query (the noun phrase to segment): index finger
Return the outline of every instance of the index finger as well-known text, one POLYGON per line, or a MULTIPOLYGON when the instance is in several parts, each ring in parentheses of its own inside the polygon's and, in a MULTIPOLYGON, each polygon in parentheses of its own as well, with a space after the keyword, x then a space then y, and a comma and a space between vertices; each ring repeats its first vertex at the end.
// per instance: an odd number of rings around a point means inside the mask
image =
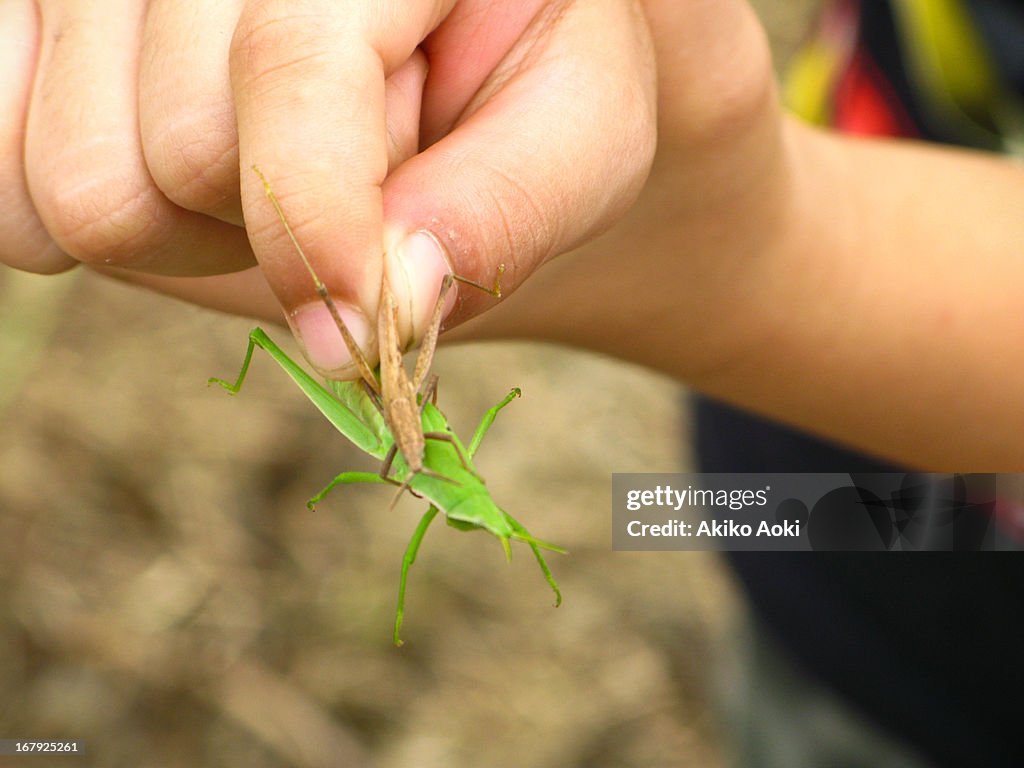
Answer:
POLYGON ((251 243, 265 275, 310 361, 326 372, 348 364, 347 354, 340 357, 336 329, 273 206, 267 201, 259 176, 246 170, 257 164, 271 183, 285 216, 316 274, 327 287, 354 337, 363 349, 372 348, 382 265, 382 185, 389 165, 385 107, 385 79, 412 56, 421 40, 439 23, 455 0, 413 0, 343 3, 332 0, 252 0, 243 9, 231 48, 231 77, 238 123, 242 205, 251 243))

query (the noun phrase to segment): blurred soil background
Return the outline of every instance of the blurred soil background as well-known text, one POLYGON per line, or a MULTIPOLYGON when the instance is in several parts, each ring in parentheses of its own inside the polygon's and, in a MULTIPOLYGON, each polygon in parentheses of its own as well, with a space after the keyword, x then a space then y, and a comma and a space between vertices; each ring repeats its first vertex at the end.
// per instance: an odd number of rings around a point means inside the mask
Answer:
MULTIPOLYGON (((441 404, 460 433, 469 436, 481 414, 516 384, 525 394, 501 415, 478 456, 495 498, 537 535, 566 546, 572 554, 548 558, 566 598, 558 610, 527 548, 519 545, 510 567, 493 537, 434 524, 411 574, 403 649, 390 645, 399 564, 423 505, 407 498, 389 512, 392 491, 378 487, 343 487, 311 513, 304 502, 340 470, 376 468, 338 436, 266 356, 258 352, 245 388, 237 398, 204 384, 209 375, 234 376, 251 322, 206 312, 79 272, 52 278, 0 271, 0 738, 81 739, 89 751, 75 758, 0 758, 0 765, 177 766, 417 766, 719 766, 727 764, 710 691, 712 662, 740 602, 716 556, 700 553, 614 553, 610 551, 610 473, 617 471, 684 471, 688 466, 684 393, 676 384, 635 368, 564 349, 514 344, 448 347, 437 355, 441 404)), ((782 60, 800 35, 813 2, 757 2, 782 60)))

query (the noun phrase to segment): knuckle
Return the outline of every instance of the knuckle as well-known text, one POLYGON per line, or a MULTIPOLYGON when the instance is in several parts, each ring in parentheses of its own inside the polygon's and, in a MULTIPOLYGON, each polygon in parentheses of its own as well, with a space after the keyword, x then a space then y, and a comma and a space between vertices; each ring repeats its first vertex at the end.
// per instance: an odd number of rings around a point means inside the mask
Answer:
POLYGON ((48 190, 38 203, 41 214, 48 227, 51 236, 61 249, 78 260, 90 264, 112 266, 131 266, 143 260, 160 239, 162 198, 157 189, 137 174, 112 174, 108 171, 63 181, 59 188, 48 190))
POLYGON ((56 275, 67 271, 78 265, 77 261, 71 258, 61 251, 53 241, 47 239, 44 243, 40 245, 30 254, 27 262, 23 267, 16 264, 11 265, 29 272, 42 275, 56 275))
POLYGON ((457 177, 474 181, 452 192, 449 223, 437 231, 459 274, 487 284, 494 278, 492 272, 496 264, 506 265, 501 285, 511 290, 517 285, 521 273, 527 273, 549 256, 552 245, 564 239, 561 220, 549 212, 560 209, 545 191, 532 188, 509 170, 482 158, 474 159, 477 166, 471 174, 465 171, 466 158, 453 158, 456 168, 462 168, 457 177))
POLYGON ((0 162, 0 263, 19 270, 40 274, 55 274, 71 268, 76 262, 60 250, 51 238, 40 220, 24 185, 22 168, 18 165, 0 162))
POLYGON ((200 113, 193 112, 176 119, 172 119, 152 135, 144 138, 144 151, 150 174, 156 187, 172 202, 189 210, 201 212, 212 212, 221 210, 233 195, 237 194, 238 148, 237 136, 230 121, 220 114, 200 113))
POLYGON ((11 237, 0 240, 0 263, 15 269, 42 275, 51 275, 61 273, 75 266, 78 262, 63 253, 44 231, 17 232, 11 237))
POLYGON ((776 84, 767 43, 763 41, 760 45, 751 46, 731 62, 732 66, 727 70, 718 71, 695 82, 687 98, 683 100, 684 109, 672 109, 675 117, 687 116, 673 127, 676 134, 695 147, 713 147, 727 145, 737 137, 744 134, 757 119, 776 104, 776 84))
MULTIPOLYGON (((304 62, 318 58, 323 50, 329 49, 329 40, 316 38, 321 25, 313 24, 305 17, 273 10, 272 3, 256 4, 253 11, 244 16, 237 27, 230 46, 229 62, 232 75, 237 87, 250 88, 276 74, 291 69, 304 62)), ((287 77, 281 82, 289 82, 287 77)))
POLYGON ((557 201, 543 199, 542 190, 532 190, 531 185, 519 181, 509 172, 500 168, 492 167, 493 192, 489 193, 487 199, 493 213, 493 220, 501 224, 499 232, 510 254, 522 254, 538 259, 545 257, 549 244, 560 240, 559 219, 548 212, 558 210, 557 201))

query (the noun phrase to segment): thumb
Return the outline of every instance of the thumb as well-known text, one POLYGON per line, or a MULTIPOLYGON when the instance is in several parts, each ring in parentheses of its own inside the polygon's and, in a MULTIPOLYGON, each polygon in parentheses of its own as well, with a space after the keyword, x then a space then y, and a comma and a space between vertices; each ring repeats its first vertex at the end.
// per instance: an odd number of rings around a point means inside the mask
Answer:
MULTIPOLYGON (((409 278, 395 283, 401 322, 409 335, 420 339, 430 319, 442 276, 448 270, 489 287, 502 271, 502 293, 508 295, 548 258, 577 246, 609 226, 635 200, 649 169, 655 145, 655 98, 653 57, 642 13, 631 3, 614 2, 574 3, 553 17, 539 16, 479 91, 452 132, 393 171, 384 184, 384 249, 409 278)), ((478 314, 493 302, 484 292, 461 285, 446 324, 451 326, 478 314)))

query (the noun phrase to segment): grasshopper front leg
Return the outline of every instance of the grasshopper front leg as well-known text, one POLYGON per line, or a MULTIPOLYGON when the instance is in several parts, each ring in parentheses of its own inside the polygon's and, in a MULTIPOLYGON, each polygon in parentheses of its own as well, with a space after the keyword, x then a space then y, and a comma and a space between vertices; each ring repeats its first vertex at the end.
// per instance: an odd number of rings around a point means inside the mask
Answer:
POLYGON ((331 480, 327 486, 314 496, 307 501, 306 505, 309 510, 313 511, 318 503, 322 500, 339 485, 346 484, 368 483, 371 484, 395 484, 392 480, 381 478, 379 474, 370 472, 348 471, 340 474, 331 480))
POLYGON ((520 388, 514 387, 505 398, 486 412, 481 420, 467 449, 471 458, 474 457, 477 450, 484 437, 492 425, 498 413, 508 405, 516 398, 521 397, 522 393, 520 388))
POLYGON ((254 331, 250 332, 248 344, 244 359, 240 370, 235 382, 231 383, 226 380, 216 377, 210 377, 207 382, 208 386, 216 383, 232 395, 238 394, 243 384, 248 372, 253 356, 254 350, 258 344, 257 338, 254 331))
POLYGON ((371 423, 343 403, 288 356, 262 329, 257 327, 249 333, 249 343, 239 375, 234 383, 215 377, 208 379, 209 384, 217 384, 232 394, 236 394, 240 389, 247 375, 255 346, 265 350, 299 387, 305 395, 330 423, 359 449, 378 458, 383 457, 386 451, 385 435, 371 423))

